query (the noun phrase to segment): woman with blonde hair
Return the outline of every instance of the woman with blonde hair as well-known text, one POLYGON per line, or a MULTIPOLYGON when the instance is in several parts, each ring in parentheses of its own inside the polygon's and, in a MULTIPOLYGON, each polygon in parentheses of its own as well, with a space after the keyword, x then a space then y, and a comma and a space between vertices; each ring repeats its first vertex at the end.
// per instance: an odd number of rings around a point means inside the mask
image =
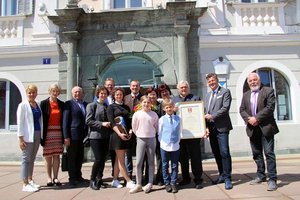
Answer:
POLYGON ((17 113, 17 133, 19 140, 19 146, 22 151, 22 156, 21 175, 23 182, 23 186, 22 191, 27 192, 33 192, 38 191, 40 186, 36 184, 33 180, 33 175, 34 163, 38 150, 40 143, 40 141, 43 137, 43 121, 41 109, 36 101, 37 93, 37 85, 27 85, 26 90, 27 100, 22 101, 18 106, 17 113))
POLYGON ((60 156, 63 152, 63 145, 64 139, 63 141, 62 124, 62 116, 64 108, 64 102, 58 99, 61 89, 58 84, 50 84, 48 91, 50 96, 46 99, 41 102, 41 107, 43 118, 43 122, 44 126, 43 131, 43 139, 41 140, 41 144, 43 147, 43 155, 45 159, 45 164, 47 172, 48 178, 47 182, 47 186, 54 186, 52 185, 60 186, 61 184, 58 178, 58 174, 60 163, 60 156), (53 172, 53 178, 52 175, 52 170, 53 172))

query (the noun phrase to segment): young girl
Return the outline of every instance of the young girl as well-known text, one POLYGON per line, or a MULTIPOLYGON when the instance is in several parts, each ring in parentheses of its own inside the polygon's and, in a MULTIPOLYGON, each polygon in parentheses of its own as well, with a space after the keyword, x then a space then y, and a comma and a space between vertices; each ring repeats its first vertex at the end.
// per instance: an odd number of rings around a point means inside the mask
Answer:
POLYGON ((153 183, 154 173, 155 167, 154 162, 156 143, 156 138, 155 136, 157 132, 158 124, 158 117, 155 112, 151 110, 151 104, 150 100, 148 96, 143 96, 140 98, 140 102, 142 109, 134 113, 132 120, 132 129, 135 134, 137 138, 136 157, 136 169, 137 173, 136 176, 137 182, 136 186, 132 189, 130 191, 131 194, 144 190, 146 194, 149 193, 152 187, 153 183), (145 153, 146 152, 148 158, 149 168, 149 180, 146 186, 142 187, 142 166, 145 153))

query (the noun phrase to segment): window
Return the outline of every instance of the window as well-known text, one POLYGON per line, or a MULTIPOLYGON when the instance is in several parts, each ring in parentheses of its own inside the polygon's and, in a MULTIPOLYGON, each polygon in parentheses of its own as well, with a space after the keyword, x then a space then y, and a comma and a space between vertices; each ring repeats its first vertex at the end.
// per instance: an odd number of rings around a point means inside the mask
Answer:
POLYGON ((0 16, 9 16, 16 15, 17 13, 17 0, 0 0, 0 16))
POLYGON ((142 0, 114 0, 114 8, 127 8, 138 7, 142 7, 142 0))
MULTIPOLYGON (((266 86, 271 87, 273 88, 275 92, 276 102, 275 114, 275 118, 280 121, 287 120, 292 120, 292 112, 290 98, 290 88, 288 83, 286 79, 280 73, 275 70, 268 68, 261 68, 255 71, 260 75, 262 85, 266 86)), ((243 92, 249 90, 249 87, 246 80, 244 84, 243 92)))
POLYGON ((107 66, 106 70, 102 70, 99 78, 99 84, 103 84, 104 80, 109 77, 113 78, 115 81, 117 86, 128 86, 132 80, 139 80, 141 85, 147 87, 162 83, 161 82, 161 77, 162 73, 155 65, 155 64, 148 60, 141 57, 133 56, 124 56, 119 58, 107 66))
POLYGON ((9 81, 5 80, 0 80, 0 129, 11 130, 13 126, 17 124, 16 117, 16 113, 18 105, 22 100, 21 95, 18 89, 15 84, 9 81))

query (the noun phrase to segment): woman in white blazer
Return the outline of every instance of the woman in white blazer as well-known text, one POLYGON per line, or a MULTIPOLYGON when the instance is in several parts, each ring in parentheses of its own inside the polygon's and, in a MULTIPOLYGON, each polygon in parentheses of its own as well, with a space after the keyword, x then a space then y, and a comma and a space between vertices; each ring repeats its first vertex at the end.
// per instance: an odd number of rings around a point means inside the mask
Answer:
POLYGON ((34 183, 32 177, 33 173, 34 163, 38 150, 40 143, 40 141, 43 136, 43 126, 42 113, 40 107, 36 101, 37 91, 37 86, 33 85, 28 85, 26 88, 26 93, 28 99, 20 103, 17 110, 17 121, 19 144, 20 148, 22 151, 22 159, 21 174, 23 181, 23 186, 22 191, 29 192, 33 192, 38 191, 40 186, 34 183))

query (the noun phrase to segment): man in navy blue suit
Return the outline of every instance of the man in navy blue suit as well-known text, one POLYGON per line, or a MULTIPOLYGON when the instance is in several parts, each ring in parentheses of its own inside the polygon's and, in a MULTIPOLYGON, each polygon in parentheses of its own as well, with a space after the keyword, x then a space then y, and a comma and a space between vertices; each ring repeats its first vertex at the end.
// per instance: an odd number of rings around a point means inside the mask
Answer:
POLYGON ((230 90, 219 86, 219 80, 217 74, 213 73, 209 73, 206 77, 208 85, 211 91, 207 93, 205 100, 205 114, 206 124, 209 130, 209 136, 211 148, 215 158, 218 168, 219 175, 218 179, 214 180, 213 184, 225 183, 225 189, 228 190, 232 189, 233 186, 231 181, 232 165, 232 161, 230 153, 229 142, 229 131, 232 130, 232 125, 229 113, 230 108, 232 99, 230 90))
POLYGON ((87 103, 83 101, 83 91, 81 87, 75 86, 72 90, 72 99, 65 102, 65 109, 63 115, 63 124, 64 142, 67 147, 68 157, 68 164, 69 184, 74 187, 80 182, 86 181, 82 176, 81 168, 83 163, 84 151, 83 140, 87 133, 87 128, 85 124, 85 110, 87 103))

